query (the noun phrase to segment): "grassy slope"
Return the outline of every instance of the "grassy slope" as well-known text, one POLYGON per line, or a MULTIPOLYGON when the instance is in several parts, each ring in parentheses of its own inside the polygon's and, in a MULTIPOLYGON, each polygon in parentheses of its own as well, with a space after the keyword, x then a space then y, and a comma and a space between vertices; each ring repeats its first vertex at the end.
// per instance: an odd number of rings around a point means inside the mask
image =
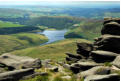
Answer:
POLYGON ((96 37, 100 36, 100 31, 102 26, 102 22, 100 21, 84 21, 80 23, 79 26, 71 28, 65 35, 66 38, 84 38, 90 40, 92 40, 96 37))
POLYGON ((89 41, 82 39, 67 39, 60 41, 50 44, 42 46, 28 48, 20 50, 14 51, 12 53, 17 55, 24 56, 29 56, 34 58, 47 59, 52 59, 57 61, 58 60, 64 60, 66 55, 65 56, 65 52, 68 52, 75 53, 76 47, 76 41, 83 42, 89 42, 89 41))
POLYGON ((0 35, 0 54, 11 51, 19 49, 24 48, 31 46, 40 44, 46 42, 47 42, 48 39, 44 36, 42 35, 30 33, 17 33, 19 34, 7 35, 0 35))
POLYGON ((0 28, 4 28, 13 27, 23 27, 25 25, 15 24, 11 22, 6 22, 0 21, 0 28))

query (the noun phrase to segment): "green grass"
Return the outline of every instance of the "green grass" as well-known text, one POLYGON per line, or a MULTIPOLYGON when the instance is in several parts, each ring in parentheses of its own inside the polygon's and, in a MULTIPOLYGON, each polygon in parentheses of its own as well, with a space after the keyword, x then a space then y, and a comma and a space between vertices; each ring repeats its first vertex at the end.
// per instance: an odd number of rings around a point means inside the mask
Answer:
POLYGON ((100 36, 100 32, 102 27, 102 22, 101 21, 97 21, 94 20, 90 21, 84 21, 79 24, 78 25, 80 26, 72 27, 65 35, 66 38, 82 38, 90 40, 92 40, 96 37, 99 37, 100 36))
POLYGON ((31 33, 17 33, 19 34, 15 34, 11 35, 14 36, 19 39, 22 40, 28 41, 28 44, 31 45, 38 45, 42 43, 44 43, 48 41, 48 39, 43 35, 31 33))
POLYGON ((42 46, 33 47, 20 50, 14 51, 11 53, 22 56, 27 56, 35 58, 46 59, 52 59, 56 61, 64 60, 66 55, 65 53, 68 52, 75 53, 76 48, 77 50, 76 45, 76 41, 83 42, 89 42, 89 41, 82 39, 64 39, 66 40, 61 40, 61 41, 46 45, 42 46))
POLYGON ((23 27, 24 25, 17 24, 10 22, 8 22, 0 21, 0 28, 4 28, 13 27, 23 27))
MULTIPOLYGON (((69 72, 70 71, 66 72, 64 67, 62 73, 61 71, 59 72, 52 72, 50 69, 42 67, 43 68, 37 69, 36 68, 35 72, 40 72, 38 73, 45 72, 49 74, 47 75, 40 76, 42 75, 39 76, 39 75, 32 78, 30 77, 23 80, 19 80, 22 81, 84 81, 84 80, 76 77, 75 74, 74 75, 71 71, 69 72), (62 78, 65 76, 70 76, 70 78, 62 78)), ((59 67, 61 65, 57 64, 55 65, 59 67)))
POLYGON ((8 52, 20 49, 32 46, 41 44, 42 43, 49 41, 48 40, 45 36, 37 34, 29 33, 17 33, 19 34, 7 35, 0 35, 0 54, 7 52, 8 52))

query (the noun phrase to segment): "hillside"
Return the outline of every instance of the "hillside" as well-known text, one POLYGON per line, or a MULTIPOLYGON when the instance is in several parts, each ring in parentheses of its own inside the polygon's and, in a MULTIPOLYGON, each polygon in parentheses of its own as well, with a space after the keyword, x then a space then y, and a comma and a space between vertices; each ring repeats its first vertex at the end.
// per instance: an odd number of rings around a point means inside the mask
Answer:
POLYGON ((65 29, 73 25, 74 24, 78 23, 82 20, 84 19, 74 17, 64 16, 44 16, 40 17, 32 18, 24 22, 26 23, 23 24, 28 25, 36 25, 47 26, 49 28, 63 29, 65 29))
POLYGON ((13 27, 23 27, 24 25, 17 24, 10 22, 8 22, 0 21, 0 28, 4 28, 13 27))
POLYGON ((17 24, 12 22, 8 22, 7 20, 7 22, 3 21, 0 21, 0 32, 1 36, 3 34, 12 34, 24 32, 29 32, 42 31, 46 29, 46 27, 40 26, 32 26, 28 25, 30 26, 25 25, 22 25, 17 23, 17 24))
POLYGON ((82 21, 78 24, 73 25, 73 28, 72 26, 66 34, 65 33, 65 38, 82 38, 90 40, 93 40, 94 38, 99 36, 100 35, 100 31, 102 27, 102 21, 98 20, 84 20, 86 21, 82 21))
POLYGON ((16 50, 29 47, 32 46, 38 45, 44 43, 48 41, 48 40, 45 36, 37 34, 29 33, 17 33, 19 34, 5 35, 0 35, 0 54, 8 52, 15 50, 16 50))
POLYGON ((20 50, 14 51, 11 53, 14 54, 21 56, 27 56, 35 58, 39 58, 44 60, 45 59, 52 59, 56 61, 63 60, 64 60, 66 55, 65 54, 67 51, 75 53, 74 52, 73 50, 75 49, 76 51, 76 43, 77 41, 80 42, 78 41, 83 42, 89 42, 89 41, 82 39, 66 39, 61 41, 60 41, 50 44, 42 46, 33 47, 20 50))

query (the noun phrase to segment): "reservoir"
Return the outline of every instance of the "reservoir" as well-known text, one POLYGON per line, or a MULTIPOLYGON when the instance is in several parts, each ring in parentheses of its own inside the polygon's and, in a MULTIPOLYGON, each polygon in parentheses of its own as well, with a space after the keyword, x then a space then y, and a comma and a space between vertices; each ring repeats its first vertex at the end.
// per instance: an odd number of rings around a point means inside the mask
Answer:
POLYGON ((56 41, 65 39, 64 36, 64 34, 68 31, 65 29, 63 30, 46 30, 42 32, 38 32, 38 34, 42 34, 46 36, 48 38, 48 42, 47 42, 43 44, 40 45, 43 45, 48 44, 56 41))

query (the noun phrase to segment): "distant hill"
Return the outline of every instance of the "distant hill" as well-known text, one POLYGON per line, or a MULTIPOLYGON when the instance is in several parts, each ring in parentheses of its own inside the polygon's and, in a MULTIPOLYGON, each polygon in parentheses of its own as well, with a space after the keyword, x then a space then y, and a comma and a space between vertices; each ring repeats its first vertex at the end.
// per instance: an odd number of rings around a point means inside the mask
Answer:
POLYGON ((29 18, 33 17, 48 16, 70 16, 79 17, 88 18, 99 19, 103 19, 105 17, 120 17, 120 7, 110 7, 106 8, 108 7, 104 8, 105 7, 101 8, 85 8, 78 6, 74 7, 76 6, 67 7, 69 6, 61 7, 56 7, 40 6, 15 6, 15 8, 13 7, 4 8, 0 8, 0 18, 29 18))
POLYGON ((69 29, 69 31, 65 34, 65 38, 82 38, 90 40, 92 40, 96 37, 100 36, 100 31, 102 27, 102 21, 100 20, 87 20, 83 21, 78 24, 77 25, 77 26, 74 25, 73 27, 69 29))

